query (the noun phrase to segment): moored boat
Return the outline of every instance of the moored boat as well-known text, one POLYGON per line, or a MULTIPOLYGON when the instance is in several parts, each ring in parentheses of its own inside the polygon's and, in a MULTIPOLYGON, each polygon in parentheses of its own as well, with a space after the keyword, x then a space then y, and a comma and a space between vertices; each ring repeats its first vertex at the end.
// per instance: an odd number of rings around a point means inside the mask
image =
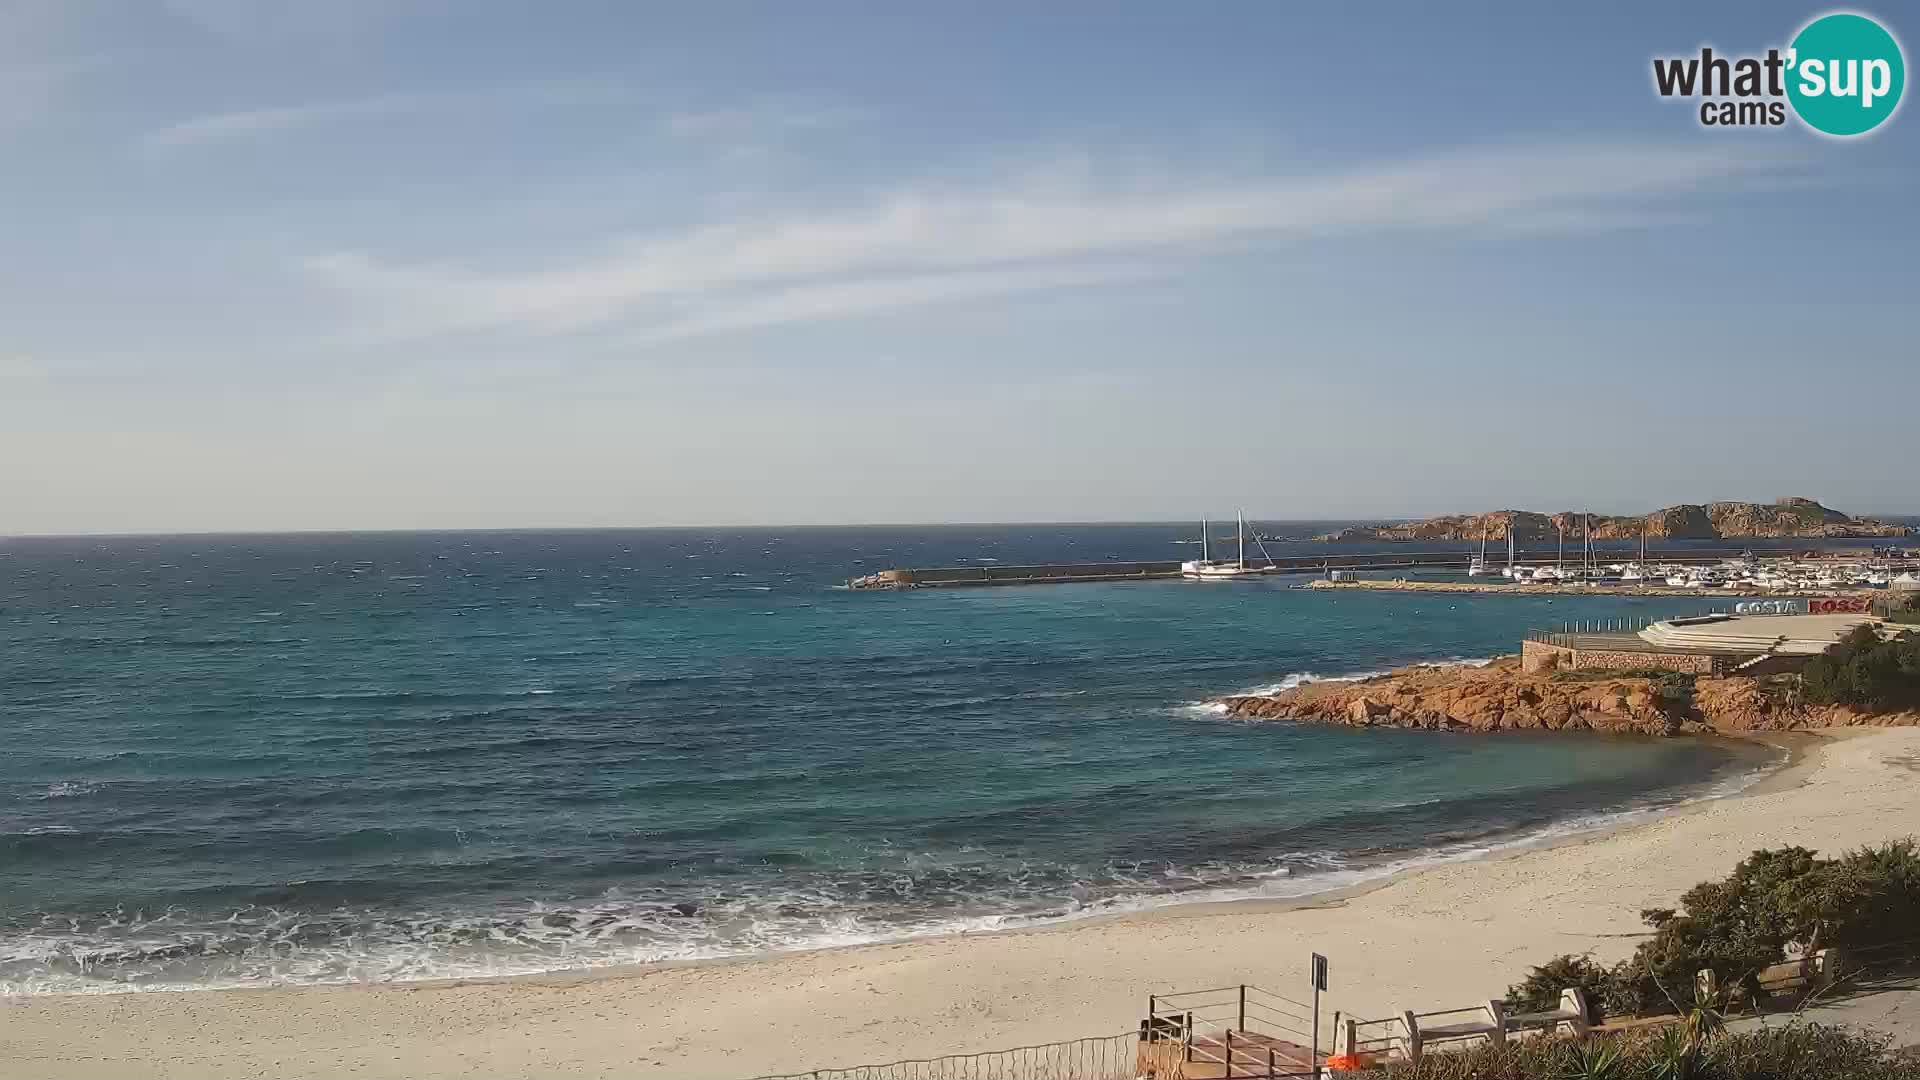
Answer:
POLYGON ((1244 513, 1237 515, 1237 528, 1238 558, 1232 561, 1211 559, 1207 542, 1208 523, 1203 519, 1202 528, 1202 559, 1184 561, 1181 565, 1182 576, 1191 580, 1231 580, 1257 577, 1277 572, 1277 567, 1270 557, 1266 566, 1249 565, 1245 552, 1246 532, 1244 513))

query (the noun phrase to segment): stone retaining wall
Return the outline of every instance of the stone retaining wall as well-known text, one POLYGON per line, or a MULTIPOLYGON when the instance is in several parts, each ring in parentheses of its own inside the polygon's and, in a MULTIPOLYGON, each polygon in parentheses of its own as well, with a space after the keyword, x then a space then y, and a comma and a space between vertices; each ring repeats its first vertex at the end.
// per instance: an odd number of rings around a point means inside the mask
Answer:
POLYGON ((1522 671, 1529 673, 1543 673, 1558 670, 1658 670, 1700 675, 1722 674, 1732 666, 1734 657, 1707 654, 1626 650, 1582 649, 1530 640, 1522 642, 1522 671))

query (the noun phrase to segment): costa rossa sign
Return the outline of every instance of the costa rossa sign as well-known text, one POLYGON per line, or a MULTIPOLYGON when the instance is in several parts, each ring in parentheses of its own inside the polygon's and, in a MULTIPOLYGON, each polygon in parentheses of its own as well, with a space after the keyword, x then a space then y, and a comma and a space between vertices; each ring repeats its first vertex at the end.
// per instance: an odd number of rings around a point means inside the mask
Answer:
POLYGON ((1870 610, 1871 597, 1865 595, 1848 595, 1844 596, 1810 598, 1808 602, 1808 610, 1810 614, 1865 613, 1870 610))

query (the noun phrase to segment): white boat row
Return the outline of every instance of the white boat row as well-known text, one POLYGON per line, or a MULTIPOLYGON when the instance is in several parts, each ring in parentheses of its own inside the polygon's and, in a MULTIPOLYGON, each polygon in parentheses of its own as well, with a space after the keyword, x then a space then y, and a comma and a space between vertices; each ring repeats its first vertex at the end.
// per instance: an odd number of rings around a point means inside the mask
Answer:
POLYGON ((1870 588, 1920 589, 1920 579, 1913 571, 1899 572, 1887 564, 1871 562, 1813 565, 1797 560, 1732 559, 1715 565, 1686 565, 1671 563, 1633 562, 1581 567, 1509 565, 1501 570, 1502 575, 1520 583, 1597 582, 1632 584, 1660 584, 1678 588, 1759 590, 1788 593, 1870 588))

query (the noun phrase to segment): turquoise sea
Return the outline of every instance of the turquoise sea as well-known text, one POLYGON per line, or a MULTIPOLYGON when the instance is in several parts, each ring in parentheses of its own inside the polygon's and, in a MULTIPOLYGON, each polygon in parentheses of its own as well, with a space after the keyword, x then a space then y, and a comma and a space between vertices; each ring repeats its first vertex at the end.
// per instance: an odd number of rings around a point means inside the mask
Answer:
POLYGON ((757 952, 1018 924, 1190 900, 1311 894, 1430 859, 1456 858, 1735 787, 1769 756, 1706 741, 1573 736, 1473 736, 1229 722, 1200 704, 1208 695, 1512 652, 1525 629, 1564 621, 1692 613, 1705 601, 1309 593, 1289 583, 1146 583, 872 593, 839 588, 847 577, 894 565, 1182 557, 1192 525, 1117 525, 21 539, 0 543, 0 989, 25 993, 414 978, 526 972, 757 952))

